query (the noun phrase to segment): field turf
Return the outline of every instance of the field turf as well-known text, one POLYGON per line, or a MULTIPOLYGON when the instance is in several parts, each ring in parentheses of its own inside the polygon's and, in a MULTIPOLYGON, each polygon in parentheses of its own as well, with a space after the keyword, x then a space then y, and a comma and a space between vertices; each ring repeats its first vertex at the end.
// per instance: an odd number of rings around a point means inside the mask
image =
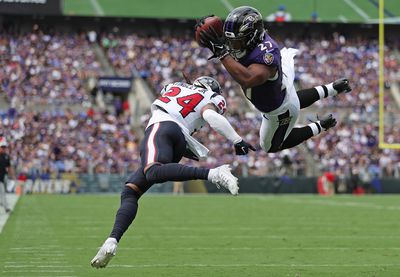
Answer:
MULTIPOLYGON (((140 17, 163 18, 197 18, 211 13, 219 16, 225 18, 232 9, 239 6, 248 5, 252 6, 258 9, 264 17, 276 11, 281 4, 285 5, 287 11, 291 13, 293 21, 310 21, 312 12, 317 11, 321 22, 366 22, 373 21, 378 19, 378 4, 379 0, 340 0, 336 1, 320 0, 271 0, 267 1, 263 0, 205 0, 201 1, 171 0, 167 1, 163 0, 96 0, 64 0, 64 14, 69 15, 115 16, 118 17, 140 17)), ((385 17, 400 17, 400 2, 397 0, 385 0, 385 17)))
POLYGON ((80 195, 72 196, 28 195, 21 198, 0 236, 0 276, 14 277, 59 276, 108 276, 219 276, 297 276, 368 276, 372 277, 391 276, 400 276, 400 196, 370 196, 362 197, 340 196, 335 197, 242 195, 234 198, 229 195, 209 196, 204 195, 170 196, 146 195, 141 200, 137 220, 121 241, 117 254, 106 269, 97 270, 90 267, 89 262, 110 231, 119 201, 119 195, 80 195))

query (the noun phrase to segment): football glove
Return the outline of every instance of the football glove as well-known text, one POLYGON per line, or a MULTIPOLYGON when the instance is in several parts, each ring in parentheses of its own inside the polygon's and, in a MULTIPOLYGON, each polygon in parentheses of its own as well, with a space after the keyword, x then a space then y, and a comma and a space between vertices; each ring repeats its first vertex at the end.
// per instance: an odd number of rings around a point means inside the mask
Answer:
POLYGON ((184 154, 184 157, 192 160, 199 161, 199 158, 188 148, 186 148, 186 150, 184 154))
POLYGON ((200 33, 200 43, 201 45, 210 49, 213 54, 212 56, 208 58, 209 60, 215 58, 222 59, 227 56, 229 52, 225 44, 225 40, 223 36, 219 36, 213 27, 210 26, 208 30, 207 31, 203 30, 200 33))
POLYGON ((347 93, 351 91, 352 90, 349 84, 349 82, 347 78, 343 78, 336 80, 333 84, 333 88, 339 93, 343 92, 347 93))
POLYGON ((321 118, 319 118, 317 117, 320 122, 320 125, 325 131, 335 126, 336 126, 337 122, 335 118, 334 118, 332 114, 328 114, 330 115, 326 115, 321 118))
POLYGON ((235 144, 234 145, 236 155, 244 155, 248 154, 249 150, 256 151, 256 149, 250 144, 243 140, 235 144))
POLYGON ((208 15, 204 16, 197 20, 196 19, 195 30, 196 31, 198 27, 200 27, 205 23, 205 19, 211 17, 215 16, 212 14, 210 15, 208 15))

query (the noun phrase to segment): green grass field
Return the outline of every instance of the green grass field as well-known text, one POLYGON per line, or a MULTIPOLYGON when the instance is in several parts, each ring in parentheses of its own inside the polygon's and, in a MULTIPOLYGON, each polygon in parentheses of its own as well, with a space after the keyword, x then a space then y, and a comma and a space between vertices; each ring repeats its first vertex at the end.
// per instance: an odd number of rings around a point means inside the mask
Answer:
MULTIPOLYGON (((167 1, 161 0, 81 0, 64 0, 64 13, 68 15, 95 15, 102 16, 135 17, 170 18, 197 18, 212 13, 225 18, 231 9, 244 5, 248 5, 253 6, 260 10, 264 17, 276 11, 281 3, 286 6, 287 11, 291 13, 294 21, 309 21, 313 11, 317 11, 322 22, 364 22, 373 21, 378 18, 378 4, 379 0, 340 0, 336 1, 320 0, 270 0, 266 2, 265 0, 221 0, 217 1, 213 0, 194 1, 180 0, 167 1)), ((400 17, 400 2, 397 0, 385 0, 385 17, 400 17)))
POLYGON ((242 195, 233 198, 228 195, 212 196, 185 196, 181 197, 148 195, 141 200, 139 213, 134 227, 129 230, 121 241, 117 254, 106 269, 97 270, 90 267, 89 262, 109 232, 119 203, 118 195, 96 195, 62 196, 38 195, 22 197, 0 236, 0 275, 9 277, 36 276, 119 276, 241 276, 352 276, 400 276, 400 196, 340 197, 242 195))

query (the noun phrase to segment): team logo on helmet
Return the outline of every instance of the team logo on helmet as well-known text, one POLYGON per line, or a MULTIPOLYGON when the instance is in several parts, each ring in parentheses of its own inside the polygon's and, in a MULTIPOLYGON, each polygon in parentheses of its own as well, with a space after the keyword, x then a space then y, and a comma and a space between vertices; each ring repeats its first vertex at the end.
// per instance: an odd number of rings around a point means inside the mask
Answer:
POLYGON ((193 84, 194 86, 201 87, 207 90, 210 90, 219 94, 221 94, 222 89, 221 88, 220 83, 219 85, 218 81, 211 77, 207 76, 202 76, 198 78, 193 82, 193 84))
POLYGON ((274 57, 272 53, 265 53, 264 57, 263 57, 265 64, 270 65, 273 63, 274 59, 274 57))
POLYGON ((241 26, 239 29, 239 33, 244 32, 248 29, 254 28, 254 24, 256 20, 255 16, 251 14, 245 17, 241 26))

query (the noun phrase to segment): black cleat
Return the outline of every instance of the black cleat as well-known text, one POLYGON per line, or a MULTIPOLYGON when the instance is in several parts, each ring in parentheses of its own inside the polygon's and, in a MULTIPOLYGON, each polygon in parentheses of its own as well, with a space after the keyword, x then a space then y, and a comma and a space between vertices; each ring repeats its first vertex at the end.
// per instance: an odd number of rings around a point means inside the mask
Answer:
POLYGON ((347 78, 342 78, 333 82, 333 87, 338 93, 339 94, 343 92, 347 93, 352 91, 350 90, 352 90, 349 84, 349 82, 347 78))
POLYGON ((325 116, 320 119, 319 118, 321 127, 325 130, 325 131, 335 126, 336 126, 337 122, 335 118, 334 118, 332 114, 330 114, 325 116))

